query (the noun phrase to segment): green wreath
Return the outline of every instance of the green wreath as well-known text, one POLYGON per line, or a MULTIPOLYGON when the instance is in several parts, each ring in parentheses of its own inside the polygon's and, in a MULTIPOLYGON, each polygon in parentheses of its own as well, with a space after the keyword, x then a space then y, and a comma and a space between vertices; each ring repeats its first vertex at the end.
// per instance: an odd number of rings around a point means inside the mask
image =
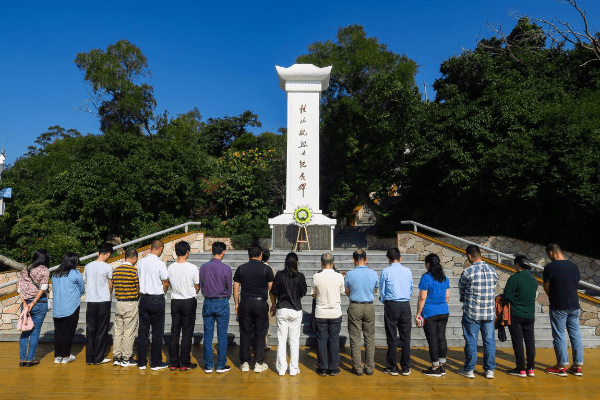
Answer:
POLYGON ((294 219, 296 223, 297 224, 301 226, 306 225, 310 222, 312 216, 312 212, 309 207, 305 206, 301 206, 296 209, 294 213, 294 219))

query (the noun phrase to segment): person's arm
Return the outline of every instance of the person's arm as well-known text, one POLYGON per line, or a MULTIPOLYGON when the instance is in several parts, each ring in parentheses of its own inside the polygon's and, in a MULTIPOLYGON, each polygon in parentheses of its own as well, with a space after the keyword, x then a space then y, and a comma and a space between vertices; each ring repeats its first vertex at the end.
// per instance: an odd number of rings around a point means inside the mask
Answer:
POLYGON ((467 280, 465 276, 465 271, 463 271, 459 280, 459 300, 460 302, 464 302, 465 291, 467 280))
POLYGON ((417 312, 415 319, 416 320, 418 320, 421 316, 422 311, 427 298, 428 290, 420 290, 418 301, 417 312))
POLYGON ((384 272, 382 272, 380 280, 380 294, 379 298, 382 303, 383 303, 385 298, 386 292, 386 273, 384 272))
POLYGON ((240 282, 234 282, 233 289, 233 293, 235 305, 235 310, 236 314, 238 314, 239 304, 240 282))
POLYGON ((23 298, 24 305, 28 307, 29 311, 31 311, 31 310, 45 292, 43 289, 40 289, 36 295, 33 301, 27 305, 25 300, 23 298))
POLYGON ((194 284, 194 286, 196 293, 198 293, 200 289, 200 285, 198 284, 194 284))
POLYGON ((547 296, 548 295, 549 297, 550 293, 550 282, 544 281, 543 284, 543 288, 547 296))
POLYGON ((271 305, 270 314, 271 316, 275 316, 276 312, 277 300, 278 298, 274 295, 271 293, 270 292, 271 305))
POLYGON ((345 293, 348 297, 350 294, 350 289, 351 288, 347 287, 345 289, 345 293))
POLYGON ((112 293, 113 289, 113 279, 108 279, 108 283, 109 293, 112 293))
POLYGON ((166 280, 162 280, 163 290, 163 291, 165 294, 168 290, 169 285, 169 281, 167 278, 166 280))
POLYGON ((446 291, 446 303, 449 304, 450 295, 450 291, 449 287, 446 291))

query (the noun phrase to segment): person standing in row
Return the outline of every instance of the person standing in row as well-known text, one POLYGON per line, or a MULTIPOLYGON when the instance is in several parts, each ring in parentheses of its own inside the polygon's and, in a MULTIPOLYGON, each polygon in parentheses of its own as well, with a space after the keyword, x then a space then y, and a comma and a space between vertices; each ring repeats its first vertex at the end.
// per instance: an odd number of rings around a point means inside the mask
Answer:
POLYGON ((200 267, 199 274, 199 282, 204 298, 203 308, 202 312, 204 328, 203 348, 204 368, 205 373, 212 373, 214 364, 212 343, 213 339, 215 322, 217 326, 217 373, 226 373, 232 369, 227 363, 227 336, 230 313, 229 299, 232 293, 232 275, 231 268, 226 264, 222 262, 226 251, 226 245, 222 242, 213 242, 212 247, 212 260, 200 267))
POLYGON ((463 305, 462 327, 465 340, 465 364, 456 372, 470 379, 475 379, 474 371, 477 360, 477 342, 480 331, 483 343, 483 366, 486 379, 494 379, 495 359, 494 320, 495 316, 495 293, 498 277, 494 269, 482 260, 479 247, 475 245, 468 245, 465 251, 468 261, 471 265, 462 272, 459 282, 460 301, 463 305))
POLYGON ((401 255, 398 248, 390 248, 386 255, 390 265, 382 271, 380 282, 380 300, 384 305, 384 318, 387 343, 386 366, 383 372, 394 376, 398 376, 397 357, 397 349, 398 345, 397 332, 399 337, 399 342, 402 352, 400 362, 402 376, 411 375, 410 358, 411 325, 412 321, 409 301, 413 291, 413 280, 411 270, 401 264, 401 255))
POLYGON ((162 354, 165 313, 165 294, 169 286, 167 265, 159 258, 162 254, 164 246, 160 240, 154 240, 150 248, 150 253, 138 262, 138 272, 140 289, 138 343, 138 368, 144 371, 147 367, 147 354, 150 326, 152 326, 152 337, 150 367, 155 371, 167 368, 169 364, 162 362, 162 354))
POLYGON ((277 319, 277 330, 278 342, 276 368, 279 375, 284 376, 288 367, 286 355, 287 342, 289 337, 290 355, 289 372, 290 376, 294 376, 300 373, 299 364, 299 341, 301 328, 302 314, 303 316, 301 298, 307 293, 307 286, 305 277, 302 273, 298 271, 298 257, 296 253, 291 252, 286 257, 284 269, 276 273, 271 290, 271 300, 273 305, 271 308, 271 315, 276 315, 277 319))
POLYGON ((534 363, 536 351, 535 346, 534 326, 535 318, 535 303, 538 285, 536 280, 529 271, 531 267, 527 263, 527 258, 522 255, 517 255, 514 260, 514 265, 517 270, 515 274, 511 275, 506 284, 503 295, 504 300, 510 304, 510 311, 511 323, 508 327, 511 336, 512 346, 515 354, 516 368, 507 371, 508 374, 521 377, 534 376, 534 363), (527 352, 527 365, 525 365, 525 357, 523 345, 524 340, 527 352))
POLYGON ((428 343, 430 359, 432 364, 427 370, 422 371, 424 375, 439 377, 446 374, 444 365, 446 361, 447 349, 447 344, 445 332, 449 316, 449 310, 448 303, 450 295, 449 280, 445 275, 438 256, 432 253, 426 256, 425 261, 426 273, 422 275, 419 285, 420 290, 416 318, 417 322, 424 319, 423 324, 424 331, 428 343))
POLYGON ((21 333, 19 344, 20 362, 20 367, 30 367, 39 364, 39 360, 35 360, 35 356, 42 325, 48 310, 48 297, 49 271, 50 259, 45 249, 40 249, 34 253, 31 264, 19 272, 17 290, 23 303, 22 307, 27 308, 34 325, 33 329, 21 333))
POLYGON ((85 293, 85 287, 82 275, 77 269, 79 262, 79 258, 76 253, 69 252, 64 255, 62 262, 57 270, 52 275, 53 304, 54 336, 54 346, 55 364, 61 363, 66 364, 75 360, 75 356, 70 352, 79 317, 80 311, 81 296, 85 293))
POLYGON ((580 308, 577 289, 580 278, 579 267, 565 258, 559 245, 551 242, 546 248, 546 253, 552 262, 546 265, 543 272, 543 286, 550 303, 550 317, 553 341, 557 362, 555 366, 546 368, 545 372, 560 376, 567 376, 567 371, 577 376, 582 376, 583 356, 583 346, 579 326, 580 308), (569 337, 572 349, 573 365, 567 369, 569 363, 565 329, 569 337))
POLYGON ((312 295, 316 302, 315 313, 317 342, 318 346, 317 353, 317 368, 316 372, 321 376, 329 375, 334 376, 340 373, 339 335, 341 328, 342 319, 341 302, 341 295, 345 292, 343 275, 334 270, 334 256, 330 253, 324 253, 321 257, 321 261, 322 271, 313 275, 312 295))
POLYGON ((251 359, 251 346, 254 350, 255 362, 254 372, 258 373, 266 371, 268 367, 264 361, 265 345, 265 339, 268 328, 268 320, 269 307, 267 303, 267 297, 272 285, 274 277, 271 267, 262 263, 262 252, 259 246, 251 246, 248 250, 249 262, 243 264, 237 268, 233 277, 234 285, 234 299, 237 313, 239 317, 240 335, 240 363, 242 372, 248 372, 251 359), (243 293, 240 300, 240 287, 243 293))
POLYGON ((348 316, 348 330, 350 338, 350 342, 351 354, 353 366, 352 371, 355 375, 360 376, 364 373, 368 375, 372 375, 375 368, 375 309, 373 303, 375 295, 379 286, 378 274, 367 266, 367 256, 363 249, 358 249, 353 254, 353 260, 355 267, 353 270, 347 272, 345 279, 345 291, 349 298, 350 304, 347 310, 348 316), (363 369, 361 358, 361 332, 364 337, 365 357, 365 365, 363 369))
POLYGON ((199 290, 199 277, 198 268, 193 264, 187 262, 191 249, 189 243, 185 241, 180 241, 175 244, 175 253, 178 259, 168 267, 169 281, 171 288, 171 317, 172 323, 169 347, 170 368, 171 372, 176 370, 185 371, 196 368, 197 364, 191 362, 191 349, 196 318, 197 302, 196 295, 199 290), (179 343, 181 333, 181 353, 179 350, 179 343))
POLYGON ((111 360, 105 357, 108 340, 108 332, 110 323, 111 305, 111 294, 113 287, 112 275, 113 271, 111 266, 105 262, 110 258, 113 250, 112 246, 103 243, 98 249, 98 256, 96 260, 86 265, 83 275, 84 281, 87 287, 86 292, 86 361, 87 365, 96 365, 110 362, 111 360))
MULTIPOLYGON (((275 316, 271 315, 271 312, 269 312, 269 316, 268 327, 265 339, 265 351, 271 350, 271 346, 267 343, 270 335, 269 332, 270 326, 274 325, 278 322, 275 316)), ((270 267, 273 274, 275 275, 275 272, 272 266, 268 262, 270 259, 270 251, 266 248, 263 247, 261 250, 262 254, 262 262, 266 265, 270 267)), ((270 295, 267 299, 267 302, 270 310, 274 304, 273 305, 272 300, 270 295)))
POLYGON ((133 346, 138 325, 138 317, 139 283, 136 265, 138 258, 138 252, 134 249, 129 249, 125 251, 124 260, 113 272, 113 282, 116 301, 114 322, 113 349, 113 365, 127 367, 136 366, 137 364, 133 359, 133 346))

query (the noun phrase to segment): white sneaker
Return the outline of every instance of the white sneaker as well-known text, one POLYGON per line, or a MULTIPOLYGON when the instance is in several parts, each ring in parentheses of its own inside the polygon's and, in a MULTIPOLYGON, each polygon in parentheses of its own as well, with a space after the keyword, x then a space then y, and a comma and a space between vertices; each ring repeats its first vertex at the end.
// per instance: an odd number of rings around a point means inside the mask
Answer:
POLYGON ((103 364, 108 363, 112 360, 110 359, 106 358, 104 359, 100 362, 96 364, 103 364))
POLYGON ((256 373, 260 373, 265 371, 268 370, 268 366, 267 364, 263 362, 264 363, 260 364, 256 363, 254 368, 254 372, 256 373))
POLYGON ((54 363, 57 364, 62 363, 63 358, 61 357, 55 357, 54 363))
POLYGON ((457 371, 458 374, 470 379, 474 379, 475 377, 474 372, 472 371, 468 371, 464 370, 464 367, 460 367, 457 371))
POLYGON ((494 371, 492 370, 486 370, 485 373, 485 378, 490 379, 494 379, 494 371))
POLYGON ((116 358, 114 358, 113 361, 113 366, 121 366, 122 362, 120 359, 116 358))
POLYGON ((131 360, 125 360, 121 362, 121 366, 124 367, 131 367, 138 366, 137 362, 135 362, 131 360))
POLYGON ((277 375, 281 376, 285 376, 286 374, 286 372, 284 371, 282 371, 277 373, 279 374, 277 375))
POLYGON ((139 370, 146 370, 147 368, 147 366, 146 365, 140 366, 138 365, 139 370))
POLYGON ((289 375, 291 376, 295 376, 301 372, 300 369, 293 369, 289 371, 289 375))
MULTIPOLYGON (((62 358, 61 364, 62 363, 66 364, 75 361, 75 356, 71 354, 68 358, 62 358)), ((55 361, 56 363, 56 360, 55 361)))
POLYGON ((250 369, 249 364, 248 362, 243 362, 245 363, 241 364, 241 372, 249 372, 250 369))

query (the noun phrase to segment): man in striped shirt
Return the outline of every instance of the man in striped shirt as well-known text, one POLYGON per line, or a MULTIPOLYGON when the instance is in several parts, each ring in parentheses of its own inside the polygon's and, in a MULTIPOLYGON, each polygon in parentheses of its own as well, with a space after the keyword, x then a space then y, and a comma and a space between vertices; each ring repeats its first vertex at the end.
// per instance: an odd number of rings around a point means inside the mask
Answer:
POLYGON ((113 348, 114 366, 118 366, 129 367, 138 365, 132 360, 134 338, 138 327, 138 309, 139 285, 137 271, 135 265, 138 259, 138 252, 134 249, 128 249, 125 253, 124 262, 113 270, 113 282, 116 300, 114 323, 113 348))
POLYGON ((465 250, 470 266, 465 269, 461 275, 459 282, 459 290, 460 300, 463 304, 462 328, 465 340, 465 364, 458 370, 459 374, 471 379, 475 378, 474 371, 477 359, 477 341, 480 330, 483 343, 483 357, 485 378, 493 379, 495 366, 494 307, 496 294, 495 289, 498 281, 498 277, 494 269, 482 260, 479 247, 475 245, 469 245, 465 250))

